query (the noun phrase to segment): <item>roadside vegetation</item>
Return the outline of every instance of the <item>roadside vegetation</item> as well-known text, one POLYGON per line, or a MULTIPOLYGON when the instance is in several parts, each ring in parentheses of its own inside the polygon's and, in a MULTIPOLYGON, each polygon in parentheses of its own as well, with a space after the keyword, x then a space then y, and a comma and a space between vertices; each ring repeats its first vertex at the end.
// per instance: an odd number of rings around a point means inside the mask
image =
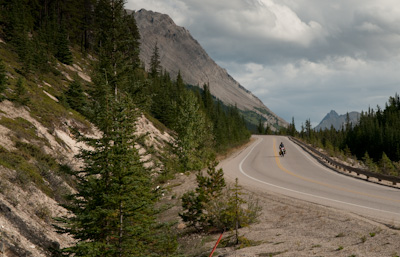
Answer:
POLYGON ((348 118, 346 124, 345 123, 339 131, 333 128, 317 131, 312 128, 310 120, 305 121, 298 132, 295 127, 293 118, 291 123, 287 129, 282 129, 280 133, 285 134, 299 138, 315 147, 324 149, 329 155, 345 160, 349 158, 355 159, 362 163, 370 171, 382 174, 394 176, 400 176, 400 98, 398 94, 394 96, 390 97, 384 108, 377 106, 376 110, 369 108, 367 112, 362 112, 358 123, 352 124, 348 118))
POLYGON ((245 197, 237 178, 236 183, 231 187, 227 187, 225 182, 223 169, 216 170, 217 162, 209 163, 206 175, 199 171, 196 177, 197 187, 193 190, 186 192, 182 197, 182 203, 183 211, 180 215, 182 219, 189 227, 202 232, 216 231, 220 232, 229 231, 235 231, 235 245, 239 244, 241 239, 244 243, 244 238, 240 239, 238 233, 238 229, 249 225, 256 222, 260 214, 261 210, 257 200, 250 197, 245 197))
MULTIPOLYGON (((221 171, 215 171, 216 156, 248 141, 251 135, 239 110, 234 106, 226 106, 212 97, 208 85, 203 85, 200 90, 194 90, 185 83, 180 75, 173 79, 160 65, 159 49, 155 43, 149 71, 145 70, 139 58, 139 35, 133 15, 125 13, 123 0, 36 1, 10 0, 0 4, 0 39, 5 42, 0 44, 0 101, 7 101, 27 112, 53 135, 56 128, 65 127, 65 120, 73 120, 82 125, 79 129, 68 127, 69 132, 92 148, 81 151, 77 157, 85 164, 81 169, 75 170, 59 156, 47 154, 45 150, 51 148, 47 140, 39 135, 36 126, 26 119, 1 117, 0 125, 9 130, 9 135, 15 150, 0 148, 0 165, 17 171, 14 183, 32 183, 49 196, 57 200, 71 215, 56 218, 58 232, 71 234, 76 240, 76 244, 65 248, 52 250, 55 255, 93 256, 180 256, 175 232, 169 223, 161 223, 156 218, 161 211, 156 206, 161 194, 156 188, 174 177, 176 173, 199 172, 209 164, 210 177, 222 175, 221 171), (145 147, 143 135, 136 135, 135 123, 142 113, 160 128, 172 134, 176 140, 159 151, 145 148, 157 158, 157 170, 145 168, 137 145, 145 147), (86 137, 83 132, 90 129, 92 123, 101 131, 101 138, 86 137), (74 192, 60 184, 60 176, 74 192), (89 75, 89 80, 82 73, 89 75)), ((217 190, 187 192, 201 205, 197 211, 205 215, 188 218, 196 221, 193 226, 210 232, 223 229, 227 230, 248 225, 256 220, 258 208, 255 202, 248 202, 242 197, 239 183, 229 189, 222 181, 217 190), (212 207, 209 197, 219 195, 221 199, 212 207)), ((48 210, 40 207, 36 214, 42 219, 51 222, 48 210)), ((199 175, 199 184, 207 183, 200 188, 208 187, 210 178, 199 175)))

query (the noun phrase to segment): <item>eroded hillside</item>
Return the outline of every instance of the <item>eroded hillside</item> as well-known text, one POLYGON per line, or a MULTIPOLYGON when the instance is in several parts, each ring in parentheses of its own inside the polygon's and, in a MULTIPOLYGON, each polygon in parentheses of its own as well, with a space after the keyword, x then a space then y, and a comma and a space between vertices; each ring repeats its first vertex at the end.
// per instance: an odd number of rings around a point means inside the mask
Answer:
MULTIPOLYGON (((84 84, 90 82, 90 58, 81 58, 77 53, 75 65, 57 64, 53 72, 46 75, 37 76, 33 73, 22 79, 26 92, 21 97, 28 99, 26 104, 22 104, 15 98, 16 92, 16 85, 22 76, 19 72, 20 67, 15 55, 4 42, 0 42, 0 49, 1 55, 6 57, 5 66, 8 87, 0 104, 0 250, 6 257, 19 256, 50 256, 53 250, 70 245, 74 240, 69 235, 56 233, 53 218, 69 214, 60 204, 65 202, 64 195, 74 192, 75 180, 69 174, 70 169, 78 169, 82 164, 80 160, 75 157, 81 147, 86 147, 75 138, 74 130, 91 137, 100 137, 100 132, 80 114, 71 109, 66 109, 60 102, 62 94, 73 80, 77 80, 84 84)), ((167 132, 161 132, 143 115, 137 120, 137 134, 146 134, 144 143, 138 146, 144 158, 157 160, 145 152, 151 148, 160 151, 164 144, 173 139, 167 132)))

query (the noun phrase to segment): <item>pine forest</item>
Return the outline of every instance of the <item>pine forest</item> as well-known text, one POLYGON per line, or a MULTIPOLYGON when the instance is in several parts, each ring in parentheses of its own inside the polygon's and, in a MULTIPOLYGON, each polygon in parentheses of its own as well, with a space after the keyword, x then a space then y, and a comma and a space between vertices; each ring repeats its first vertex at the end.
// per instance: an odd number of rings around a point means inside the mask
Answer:
POLYGON ((364 167, 370 171, 393 176, 400 176, 400 98, 398 94, 391 96, 383 109, 378 105, 375 110, 371 108, 361 113, 359 121, 353 125, 348 119, 339 131, 333 128, 317 131, 312 128, 310 120, 306 120, 299 133, 295 127, 294 117, 288 128, 281 131, 283 133, 298 137, 311 144, 315 147, 319 147, 325 149, 330 156, 338 156, 342 159, 353 158, 363 163, 364 167))

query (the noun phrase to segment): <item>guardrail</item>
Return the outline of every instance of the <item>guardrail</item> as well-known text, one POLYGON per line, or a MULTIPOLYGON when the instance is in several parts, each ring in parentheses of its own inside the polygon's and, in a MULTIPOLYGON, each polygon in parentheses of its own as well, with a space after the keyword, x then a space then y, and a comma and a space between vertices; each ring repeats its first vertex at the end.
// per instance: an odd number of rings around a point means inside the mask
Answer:
POLYGON ((288 138, 297 144, 304 149, 305 148, 318 156, 330 165, 337 169, 342 170, 345 172, 352 173, 352 172, 357 174, 357 176, 363 175, 366 176, 366 179, 372 178, 376 178, 379 182, 383 181, 387 181, 392 183, 393 185, 397 185, 400 181, 400 177, 398 177, 387 175, 376 173, 361 169, 353 167, 346 165, 343 164, 333 160, 329 157, 310 146, 293 137, 288 138))

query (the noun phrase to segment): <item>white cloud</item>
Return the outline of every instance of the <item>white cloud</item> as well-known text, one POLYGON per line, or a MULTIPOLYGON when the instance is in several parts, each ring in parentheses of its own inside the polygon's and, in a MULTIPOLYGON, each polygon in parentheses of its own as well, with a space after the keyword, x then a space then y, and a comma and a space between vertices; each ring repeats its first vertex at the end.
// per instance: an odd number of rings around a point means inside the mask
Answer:
POLYGON ((331 1, 309 0, 147 0, 128 0, 127 8, 134 9, 143 8, 168 14, 180 26, 185 26, 218 64, 225 69, 238 81, 262 100, 273 111, 288 121, 294 116, 297 122, 303 122, 310 117, 313 124, 318 123, 332 108, 341 114, 351 111, 360 111, 378 105, 383 107, 388 98, 396 93, 400 84, 400 50, 400 6, 397 0, 339 0, 331 1))
POLYGON ((377 25, 370 22, 364 22, 360 25, 355 27, 361 31, 369 32, 374 33, 376 33, 383 32, 382 28, 381 28, 377 25))

